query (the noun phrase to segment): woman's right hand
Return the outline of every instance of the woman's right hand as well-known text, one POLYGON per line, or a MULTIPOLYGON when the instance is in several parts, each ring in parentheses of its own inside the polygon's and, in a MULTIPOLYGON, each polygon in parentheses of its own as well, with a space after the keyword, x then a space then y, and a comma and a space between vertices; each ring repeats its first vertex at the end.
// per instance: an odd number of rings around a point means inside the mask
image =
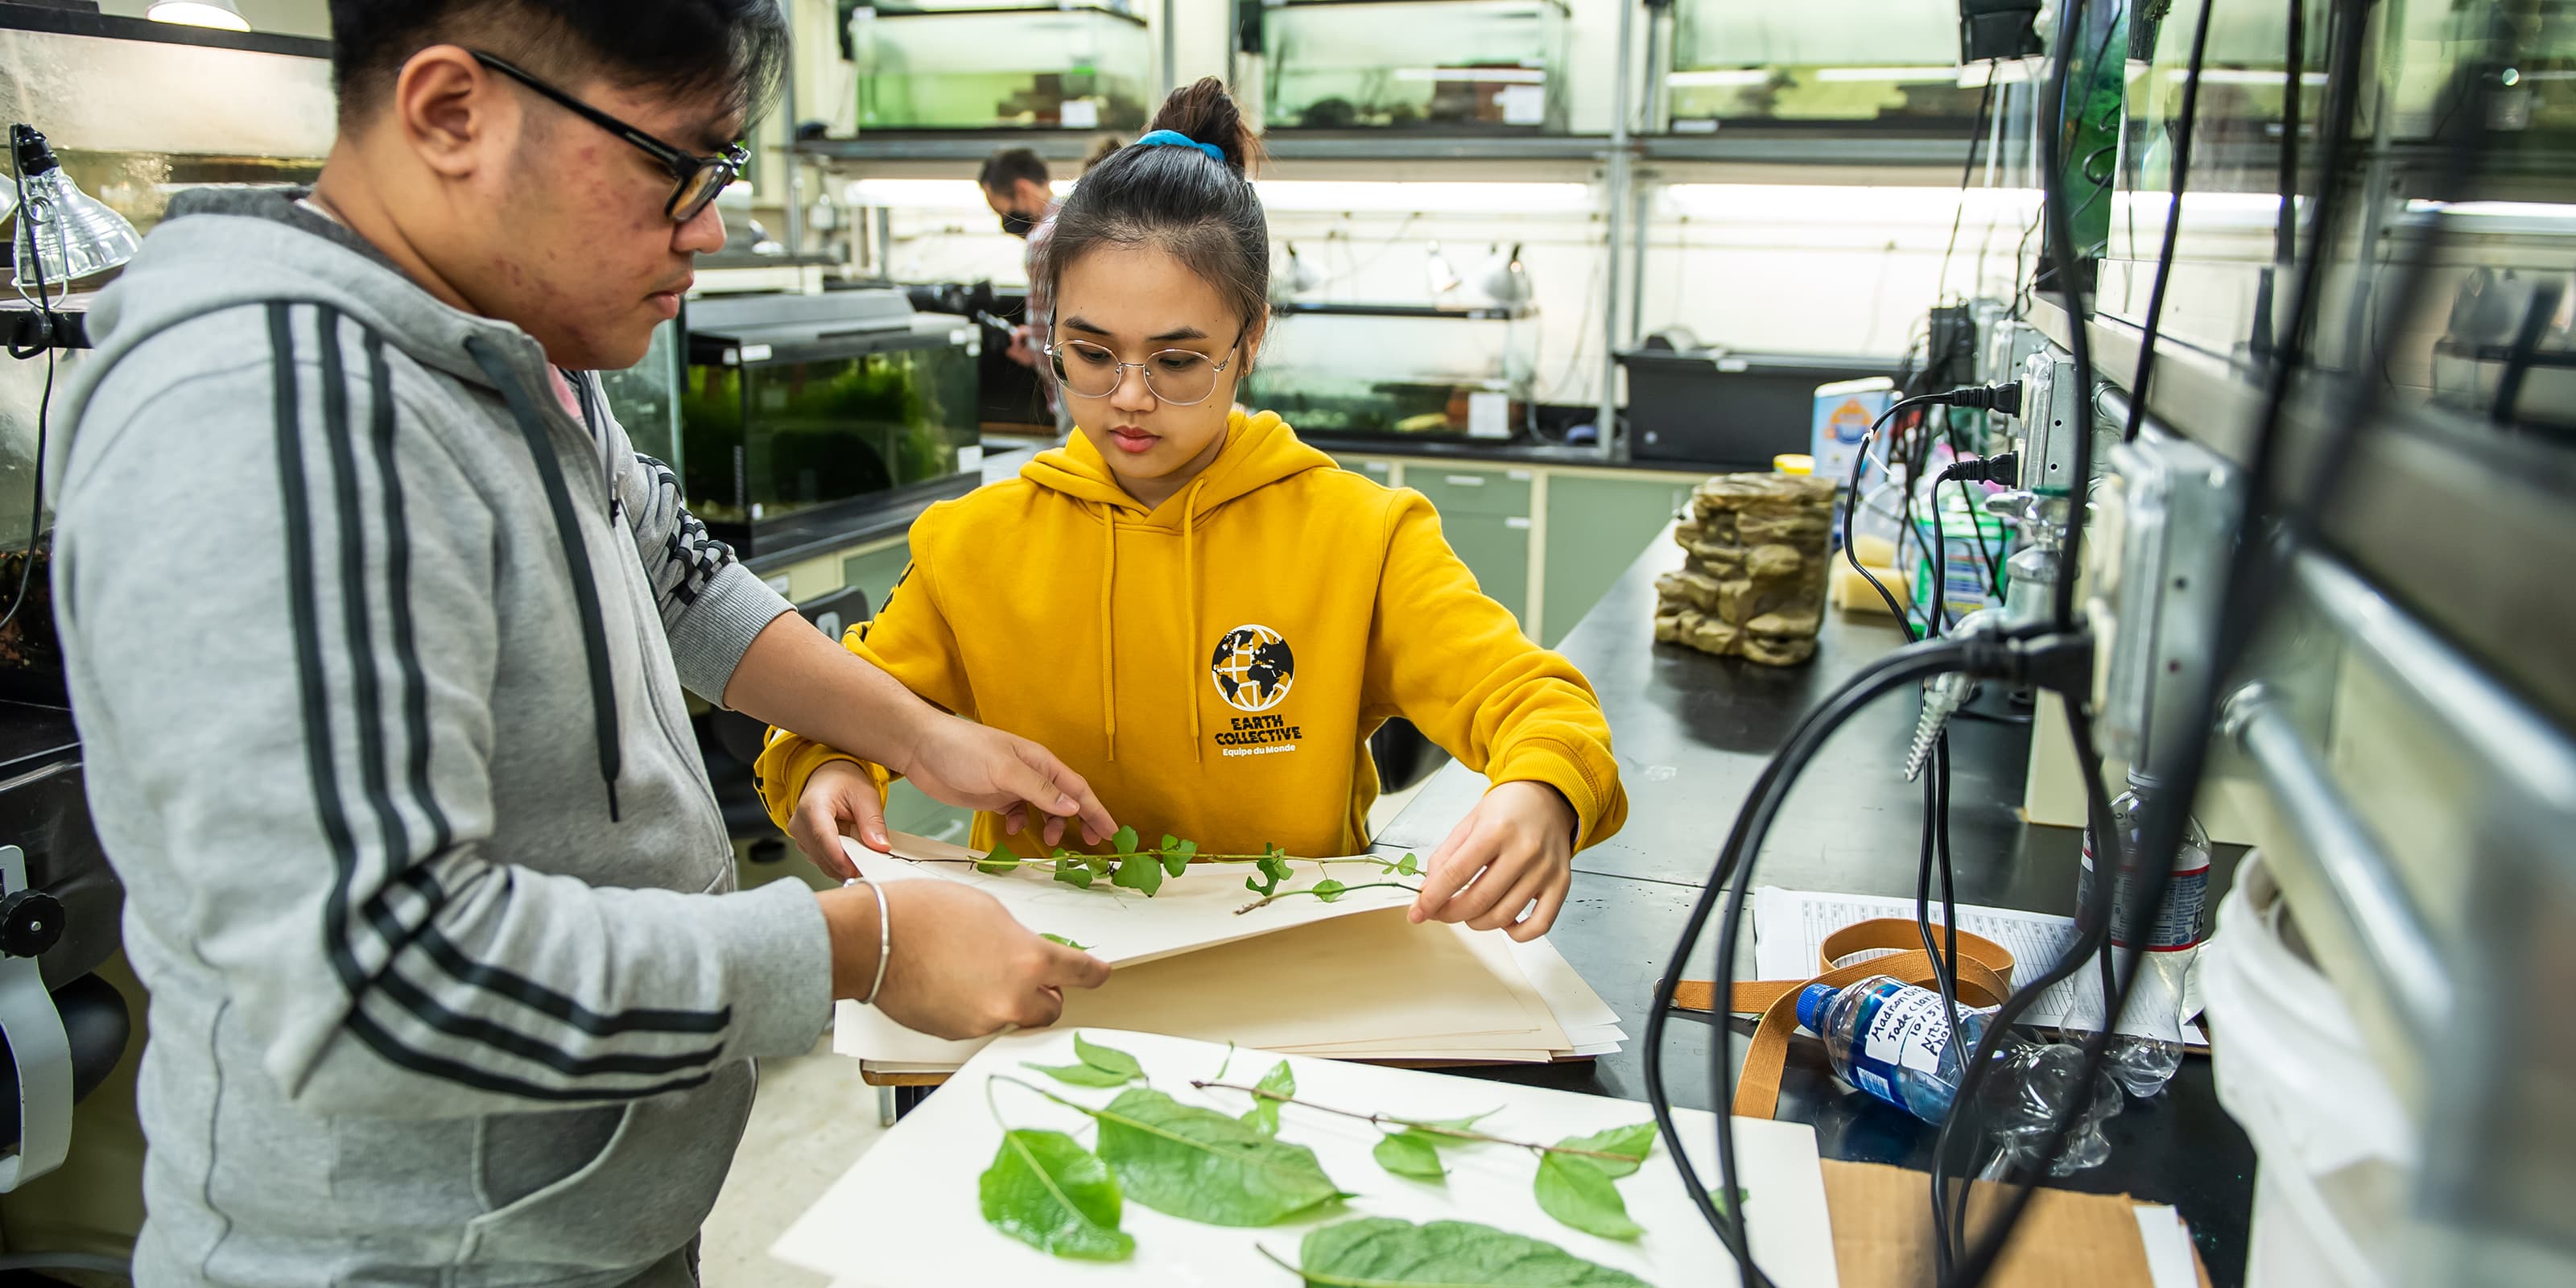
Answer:
POLYGON ((832 760, 813 770, 789 822, 789 834, 799 848, 819 869, 836 879, 846 880, 859 875, 841 843, 844 837, 855 839, 868 848, 884 853, 890 844, 884 819, 883 799, 874 781, 854 761, 832 760))
POLYGON ((891 954, 875 996, 866 996, 876 979, 880 944, 877 895, 858 885, 820 894, 831 936, 834 997, 863 998, 906 1028, 951 1040, 982 1037, 1008 1026, 1035 1028, 1053 1024, 1062 1012, 1066 988, 1097 988, 1109 978, 1110 967, 1088 954, 1041 938, 1021 925, 990 895, 962 884, 934 879, 890 881, 881 887, 892 926, 891 954))

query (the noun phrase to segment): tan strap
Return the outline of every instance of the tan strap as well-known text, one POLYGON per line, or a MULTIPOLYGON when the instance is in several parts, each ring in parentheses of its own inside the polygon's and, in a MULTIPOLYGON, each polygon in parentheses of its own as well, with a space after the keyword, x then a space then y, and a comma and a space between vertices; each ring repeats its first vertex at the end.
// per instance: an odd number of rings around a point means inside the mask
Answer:
MULTIPOLYGON (((1796 998, 1804 988, 1818 983, 1840 987, 1881 974, 1908 984, 1930 986, 1936 981, 1932 956, 1922 950, 1920 929, 1914 922, 1893 917, 1860 922, 1830 934, 1820 947, 1821 973, 1807 980, 1738 982, 1731 990, 1730 1010, 1761 1015, 1738 1080, 1733 1112, 1738 1115, 1768 1118, 1774 1115, 1789 1039, 1797 1032, 1796 998), (1837 967, 1836 962, 1858 952, 1893 949, 1897 952, 1837 967)), ((1957 985, 1959 1001, 1974 1007, 1998 1006, 2011 991, 2012 953, 1993 941, 1963 930, 1957 933, 1957 985)), ((1683 981, 1676 986, 1675 1006, 1706 1011, 1714 1006, 1714 987, 1710 981, 1683 981)))

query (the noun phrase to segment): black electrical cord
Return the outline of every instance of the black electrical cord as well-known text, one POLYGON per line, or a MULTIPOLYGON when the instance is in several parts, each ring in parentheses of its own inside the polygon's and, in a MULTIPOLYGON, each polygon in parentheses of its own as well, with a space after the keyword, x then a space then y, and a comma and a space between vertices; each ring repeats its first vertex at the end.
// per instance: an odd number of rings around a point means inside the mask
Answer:
MULTIPOLYGON (((2344 0, 2335 10, 2333 69, 2329 76, 2318 199, 2313 203, 2291 322, 2266 374, 2264 415, 2258 422, 2245 474, 2247 515, 2222 595, 2225 604, 2209 669, 2193 686, 2190 727, 2207 727, 2215 717, 2220 683, 2231 674, 2276 591, 2286 545, 2255 536, 2255 519, 2270 500, 2269 478, 2277 458, 2280 420, 2314 314, 2325 252, 2334 242, 2335 218, 2352 130, 2367 0, 2344 0)), ((2136 871, 2141 882, 2126 935, 2132 943, 2143 938, 2158 910, 2209 751, 2205 739, 2178 738, 2159 743, 2157 777, 2172 786, 2163 808, 2147 811, 2135 855, 2122 855, 2105 805, 2090 808, 2110 859, 2136 871)), ((2379 392, 2377 381, 2347 381, 2344 403, 2324 418, 2327 442, 2314 455, 2309 484, 2278 518, 2286 534, 2295 539, 2324 507, 2379 392)), ((1945 1285, 1982 1284, 2031 1198, 2027 1185, 2015 1193, 1945 1285)), ((2124 1012, 2141 967, 2133 958, 2102 1028, 2085 1046, 2083 1086, 2098 1078, 2107 1051, 2111 1018, 2124 1012)), ((2406 316, 2420 287, 2429 246, 2410 243, 2395 316, 2406 316)), ((2062 1151, 2081 1104, 2060 1115, 2042 1152, 2044 1170, 2062 1151)), ((2462 146, 2447 150, 2455 176, 2467 174, 2481 148, 2462 146)), ((2102 905, 2117 882, 2098 873, 2092 903, 2102 905)), ((2089 728, 2075 720, 2079 754, 2090 746, 2089 728)), ((2088 794, 2100 793, 2098 774, 2088 775, 2088 794)))
MULTIPOLYGON (((2114 882, 2097 879, 2079 916, 2079 938, 2039 977, 2021 985, 1996 1010, 1983 1037, 1963 1065, 1962 1079, 1935 1140, 1932 1172, 1939 1186, 1954 1152, 1960 1122, 1976 1113, 1984 1077, 2019 1018, 2047 991, 2067 979, 2098 953, 2107 933, 2114 882)), ((2108 1023, 2088 1043, 2075 1093, 2042 1154, 2041 1171, 2052 1166, 2100 1074, 2100 1052, 2107 1047, 2108 1023)), ((1942 1277, 1941 1284, 1977 1285, 1991 1266, 1991 1253, 1983 1265, 1976 1264, 1976 1251, 1966 1248, 1966 1206, 1963 1193, 1977 1169, 1963 1168, 1958 1183, 1963 1191, 1951 1200, 1954 1273, 1942 1277)), ((2085 774, 2088 819, 2118 862, 2119 839, 2111 824, 2110 804, 2098 773, 2085 774)), ((2089 710, 2071 693, 2064 705, 2066 722, 2080 762, 2100 764, 2092 739, 2089 710)), ((2008 1235, 2031 1189, 2026 1185, 1978 1246, 2002 1246, 1996 1234, 2008 1235)), ((1966 1137, 1973 1152, 1980 1136, 1966 1137)))
MULTIPOLYGON (((1954 394, 1926 394, 1899 400, 1880 413, 1855 447, 1852 469, 1846 485, 1847 499, 1843 511, 1842 544, 1848 565, 1877 592, 1910 644, 1918 638, 1904 609, 1898 605, 1891 591, 1859 562, 1853 540, 1853 519, 1861 503, 1860 484, 1869 456, 1869 448, 1880 430, 1891 418, 1908 409, 1940 403, 1954 394)), ((1897 542, 1901 550, 1903 535, 1901 528, 1897 542)))
POLYGON ((2147 395, 2154 368, 2161 316, 2178 245, 2178 233, 2193 144, 2200 89, 2214 0, 2202 0, 2189 56, 2172 149, 2170 195, 2160 252, 2144 317, 2139 355, 2130 385, 2131 410, 2123 432, 2124 441, 2135 441, 2146 414, 2147 395))
MULTIPOLYGON (((1980 145, 1987 131, 1995 99, 1995 81, 1990 73, 1982 92, 1970 135, 1966 158, 1963 162, 1958 198, 1954 208, 1954 216, 1936 284, 1936 304, 1946 296, 1947 277, 1953 257, 1980 145)), ((1972 284, 1968 293, 1973 294, 1976 287, 1972 284)))
MULTIPOLYGON (((24 171, 14 130, 10 148, 20 230, 35 284, 34 346, 42 348, 46 362, 46 375, 40 401, 32 476, 29 533, 16 586, 5 614, 0 614, 0 631, 5 631, 25 605, 38 555, 44 512, 43 476, 49 433, 49 413, 57 366, 56 348, 53 342, 53 304, 45 278, 41 255, 35 245, 37 219, 28 204, 24 171)), ((31 358, 34 353, 11 346, 13 358, 31 358)))
MULTIPOLYGON (((1736 1189, 1737 1172, 1730 1106, 1733 1097, 1732 1030, 1725 1008, 1730 1007, 1733 960, 1755 852, 1748 844, 1766 833, 1785 793, 1825 739, 1857 711, 1888 692, 1967 664, 1977 649, 1958 641, 1927 641, 1906 646, 1869 664, 1799 722, 1787 743, 1759 775, 1682 930, 1648 1012, 1643 1074, 1659 1134, 1678 1165, 1687 1159, 1663 1086, 1660 1042, 1679 976, 1718 905, 1721 889, 1727 888, 1725 922, 1717 948, 1714 1006, 1719 1009, 1712 1058, 1713 1103, 1718 1117, 1717 1148, 1721 1185, 1730 1195, 1736 1189)), ((1688 1165, 1677 1166, 1695 1204, 1737 1261, 1743 1283, 1750 1288, 1771 1284, 1755 1263, 1740 1224, 1720 1212, 1688 1165)))
MULTIPOLYGON (((1979 510, 1977 494, 1965 487, 1971 476, 1956 472, 1975 455, 1957 430, 1954 419, 1945 416, 1945 432, 1954 453, 1959 459, 1943 476, 1959 479, 1970 515, 1972 527, 1978 530, 1975 548, 1988 573, 1987 585, 1989 604, 1999 605, 2005 592, 2003 568, 1995 547, 1985 541, 1982 526, 1976 519, 1979 510)), ((1977 481, 1995 481, 1993 473, 1980 470, 1975 476, 1977 481)), ((1937 504, 1937 482, 1934 498, 1937 504)))

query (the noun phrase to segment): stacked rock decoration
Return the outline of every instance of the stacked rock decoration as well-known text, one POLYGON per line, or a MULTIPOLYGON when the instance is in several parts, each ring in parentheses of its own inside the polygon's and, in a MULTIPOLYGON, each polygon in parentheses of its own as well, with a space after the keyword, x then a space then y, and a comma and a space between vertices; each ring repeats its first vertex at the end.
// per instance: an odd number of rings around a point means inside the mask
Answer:
POLYGON ((1677 528, 1676 539, 1687 553, 1683 569, 1659 577, 1655 639, 1719 656, 1740 655, 1756 664, 1791 666, 1812 658, 1825 604, 1836 487, 1830 478, 1770 473, 1747 473, 1712 477, 1694 490, 1686 519, 1677 528))

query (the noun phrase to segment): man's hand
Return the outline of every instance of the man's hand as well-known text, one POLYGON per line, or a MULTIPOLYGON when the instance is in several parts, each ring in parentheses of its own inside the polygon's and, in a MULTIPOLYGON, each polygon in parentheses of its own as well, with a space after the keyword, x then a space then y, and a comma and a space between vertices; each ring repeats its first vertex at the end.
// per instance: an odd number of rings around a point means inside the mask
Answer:
POLYGON ((1431 855, 1420 893, 1409 914, 1411 921, 1464 922, 1477 931, 1508 928, 1512 939, 1527 942, 1547 932, 1570 890, 1573 835, 1579 820, 1564 796, 1540 782, 1512 781, 1494 786, 1431 855))
POLYGON ((824 763, 810 775, 787 828, 798 847, 818 868, 837 879, 846 880, 859 875, 842 845, 843 837, 855 839, 868 848, 883 853, 891 846, 884 819, 883 802, 876 784, 859 766, 849 761, 837 760, 824 763))
POLYGON ((1044 356, 1035 341, 1035 326, 1023 324, 1011 328, 1011 342, 1005 353, 1009 358, 1020 365, 1034 369, 1039 365, 1044 356))
POLYGON ((943 802, 1000 814, 1006 833, 1019 834, 1029 828, 1031 806, 1044 815, 1042 841, 1050 848, 1060 843, 1069 819, 1079 818, 1084 842, 1093 844, 1116 833, 1117 825, 1083 779, 1045 749, 1026 739, 962 719, 938 718, 927 722, 898 769, 929 795, 943 802))
MULTIPOLYGON (((1042 1027, 1054 1023, 1063 1010, 1063 989, 1097 987, 1108 980, 1110 967, 1085 953, 1044 940, 1023 927, 988 894, 953 882, 926 879, 889 882, 881 887, 892 926, 891 953, 877 994, 864 1000, 908 1028, 950 1040, 985 1036, 1007 1026, 1042 1027)), ((876 895, 860 886, 819 893, 831 936, 834 998, 862 998, 876 979, 880 941, 876 895)))

